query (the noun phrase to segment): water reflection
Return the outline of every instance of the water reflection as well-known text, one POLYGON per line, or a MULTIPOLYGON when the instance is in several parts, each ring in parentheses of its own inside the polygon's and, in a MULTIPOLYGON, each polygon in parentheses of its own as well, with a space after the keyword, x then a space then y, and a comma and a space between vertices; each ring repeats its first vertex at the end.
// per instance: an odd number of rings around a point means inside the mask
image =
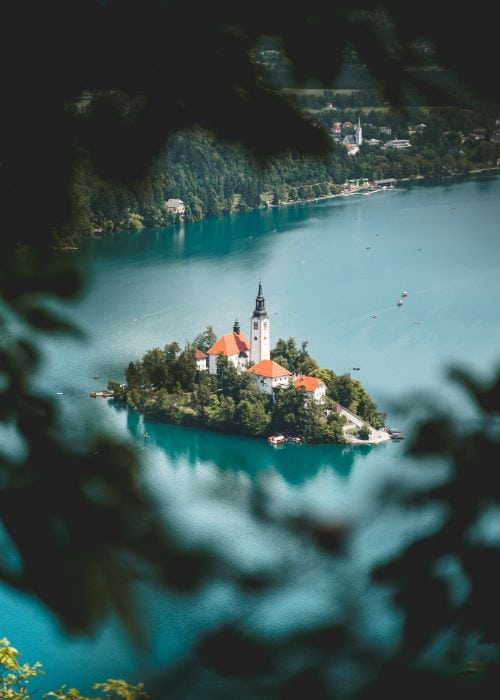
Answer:
POLYGON ((178 464, 189 464, 193 469, 202 465, 211 465, 221 472, 244 473, 254 480, 266 473, 275 472, 282 476, 288 484, 297 487, 305 484, 323 470, 331 470, 342 480, 347 480, 351 474, 355 460, 357 465, 369 456, 374 449, 380 451, 382 446, 373 447, 361 445, 300 445, 288 444, 277 447, 270 446, 264 438, 250 438, 194 428, 182 427, 147 419, 136 412, 125 408, 123 404, 110 402, 115 412, 126 411, 126 428, 133 438, 143 444, 147 451, 154 449, 161 451, 174 470, 178 464))
POLYGON ((146 229, 139 232, 124 232, 110 233, 104 238, 88 242, 83 246, 83 250, 104 262, 116 259, 116 249, 119 244, 121 264, 136 261, 139 257, 143 261, 191 259, 196 258, 202 259, 226 257, 238 253, 245 256, 252 247, 259 246, 278 234, 285 234, 290 231, 330 217, 331 207, 335 207, 337 215, 346 209, 347 202, 334 199, 328 199, 318 203, 307 203, 247 212, 244 216, 233 214, 211 218, 199 222, 186 224, 174 224, 160 228, 146 229))

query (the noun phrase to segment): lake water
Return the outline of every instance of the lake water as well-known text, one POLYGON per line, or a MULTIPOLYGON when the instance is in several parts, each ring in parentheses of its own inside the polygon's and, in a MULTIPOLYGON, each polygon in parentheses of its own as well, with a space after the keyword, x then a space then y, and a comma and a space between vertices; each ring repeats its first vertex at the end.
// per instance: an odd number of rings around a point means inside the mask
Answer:
MULTIPOLYGON (((487 380, 499 359, 500 243, 500 177, 482 176, 441 185, 423 185, 213 219, 180 227, 117 235, 91 242, 78 254, 91 262, 86 294, 71 307, 71 313, 87 336, 84 342, 62 338, 44 344, 45 364, 37 383, 56 398, 67 423, 103 428, 138 446, 156 494, 175 495, 175 515, 190 541, 219 548, 244 568, 257 570, 281 559, 297 564, 296 544, 274 538, 252 524, 244 508, 230 500, 236 491, 244 502, 254 482, 265 483, 279 511, 327 513, 355 513, 381 473, 396 473, 413 468, 401 442, 373 446, 291 446, 274 450, 266 442, 154 423, 88 395, 91 390, 104 387, 109 379, 123 381, 123 368, 151 347, 190 340, 210 323, 218 335, 230 331, 236 316, 246 336, 260 278, 271 323, 272 345, 279 337, 308 341, 310 354, 323 366, 358 376, 381 409, 388 412, 388 423, 402 428, 410 436, 412 422, 424 412, 420 399, 424 393, 465 420, 475 419, 475 411, 462 393, 447 382, 446 369, 450 363, 463 364, 487 380), (409 292, 402 307, 396 306, 403 289, 409 292), (216 486, 223 500, 212 496, 216 486)), ((144 615, 149 622, 150 651, 136 655, 112 619, 91 639, 67 639, 37 602, 0 588, 1 633, 23 650, 26 660, 42 659, 48 674, 39 685, 45 689, 64 682, 88 693, 88 682, 115 674, 137 679, 181 652, 198 631, 229 615, 252 615, 255 627, 272 631, 319 618, 327 607, 317 583, 302 577, 296 591, 273 601, 249 602, 228 584, 217 583, 189 599, 171 596, 159 600, 145 594, 144 615)), ((389 523, 379 522, 359 545, 362 551, 376 550, 389 523)))

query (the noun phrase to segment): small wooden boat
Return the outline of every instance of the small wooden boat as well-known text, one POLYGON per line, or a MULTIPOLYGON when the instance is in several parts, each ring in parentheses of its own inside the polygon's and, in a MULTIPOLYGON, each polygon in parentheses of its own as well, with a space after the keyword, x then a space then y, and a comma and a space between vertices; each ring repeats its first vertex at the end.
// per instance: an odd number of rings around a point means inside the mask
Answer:
POLYGON ((282 435, 272 435, 267 438, 267 440, 270 444, 275 445, 283 444, 285 441, 285 437, 282 435))

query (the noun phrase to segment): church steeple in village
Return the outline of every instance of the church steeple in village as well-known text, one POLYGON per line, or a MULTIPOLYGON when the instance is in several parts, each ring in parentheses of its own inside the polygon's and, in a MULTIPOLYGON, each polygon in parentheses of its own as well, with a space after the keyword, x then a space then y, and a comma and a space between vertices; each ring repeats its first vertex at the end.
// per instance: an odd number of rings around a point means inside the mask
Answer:
POLYGON ((355 127, 355 137, 356 145, 360 146, 363 144, 363 140, 362 129, 360 121, 360 117, 358 117, 358 123, 355 127))
POLYGON ((262 360, 270 360, 270 324, 267 312, 265 308, 265 300, 263 294, 261 280, 259 284, 255 307, 251 320, 250 351, 250 360, 256 364, 262 360))

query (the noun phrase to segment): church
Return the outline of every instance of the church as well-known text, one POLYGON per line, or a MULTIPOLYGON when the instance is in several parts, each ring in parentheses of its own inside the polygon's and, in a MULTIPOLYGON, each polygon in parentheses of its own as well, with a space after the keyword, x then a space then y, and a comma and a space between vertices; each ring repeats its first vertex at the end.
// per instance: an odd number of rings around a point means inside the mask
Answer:
POLYGON ((259 391, 272 395, 275 388, 288 386, 292 381, 297 387, 302 386, 308 395, 318 403, 322 403, 327 389, 323 381, 313 377, 294 377, 291 372, 274 361, 270 357, 271 346, 270 337, 270 321, 266 308, 260 281, 255 304, 255 308, 250 319, 250 342, 241 330, 238 320, 234 322, 233 331, 222 336, 216 341, 208 351, 206 357, 207 361, 206 370, 213 375, 217 374, 217 359, 220 354, 225 355, 230 363, 234 365, 239 371, 248 371, 252 376, 259 391))
POLYGON ((208 374, 217 374, 217 356, 221 353, 226 356, 231 363, 240 370, 246 370, 250 363, 257 364, 262 360, 270 360, 270 322, 265 306, 265 301, 262 290, 262 286, 260 282, 255 307, 250 323, 250 343, 246 338, 236 318, 232 333, 228 333, 219 338, 208 351, 208 374))

